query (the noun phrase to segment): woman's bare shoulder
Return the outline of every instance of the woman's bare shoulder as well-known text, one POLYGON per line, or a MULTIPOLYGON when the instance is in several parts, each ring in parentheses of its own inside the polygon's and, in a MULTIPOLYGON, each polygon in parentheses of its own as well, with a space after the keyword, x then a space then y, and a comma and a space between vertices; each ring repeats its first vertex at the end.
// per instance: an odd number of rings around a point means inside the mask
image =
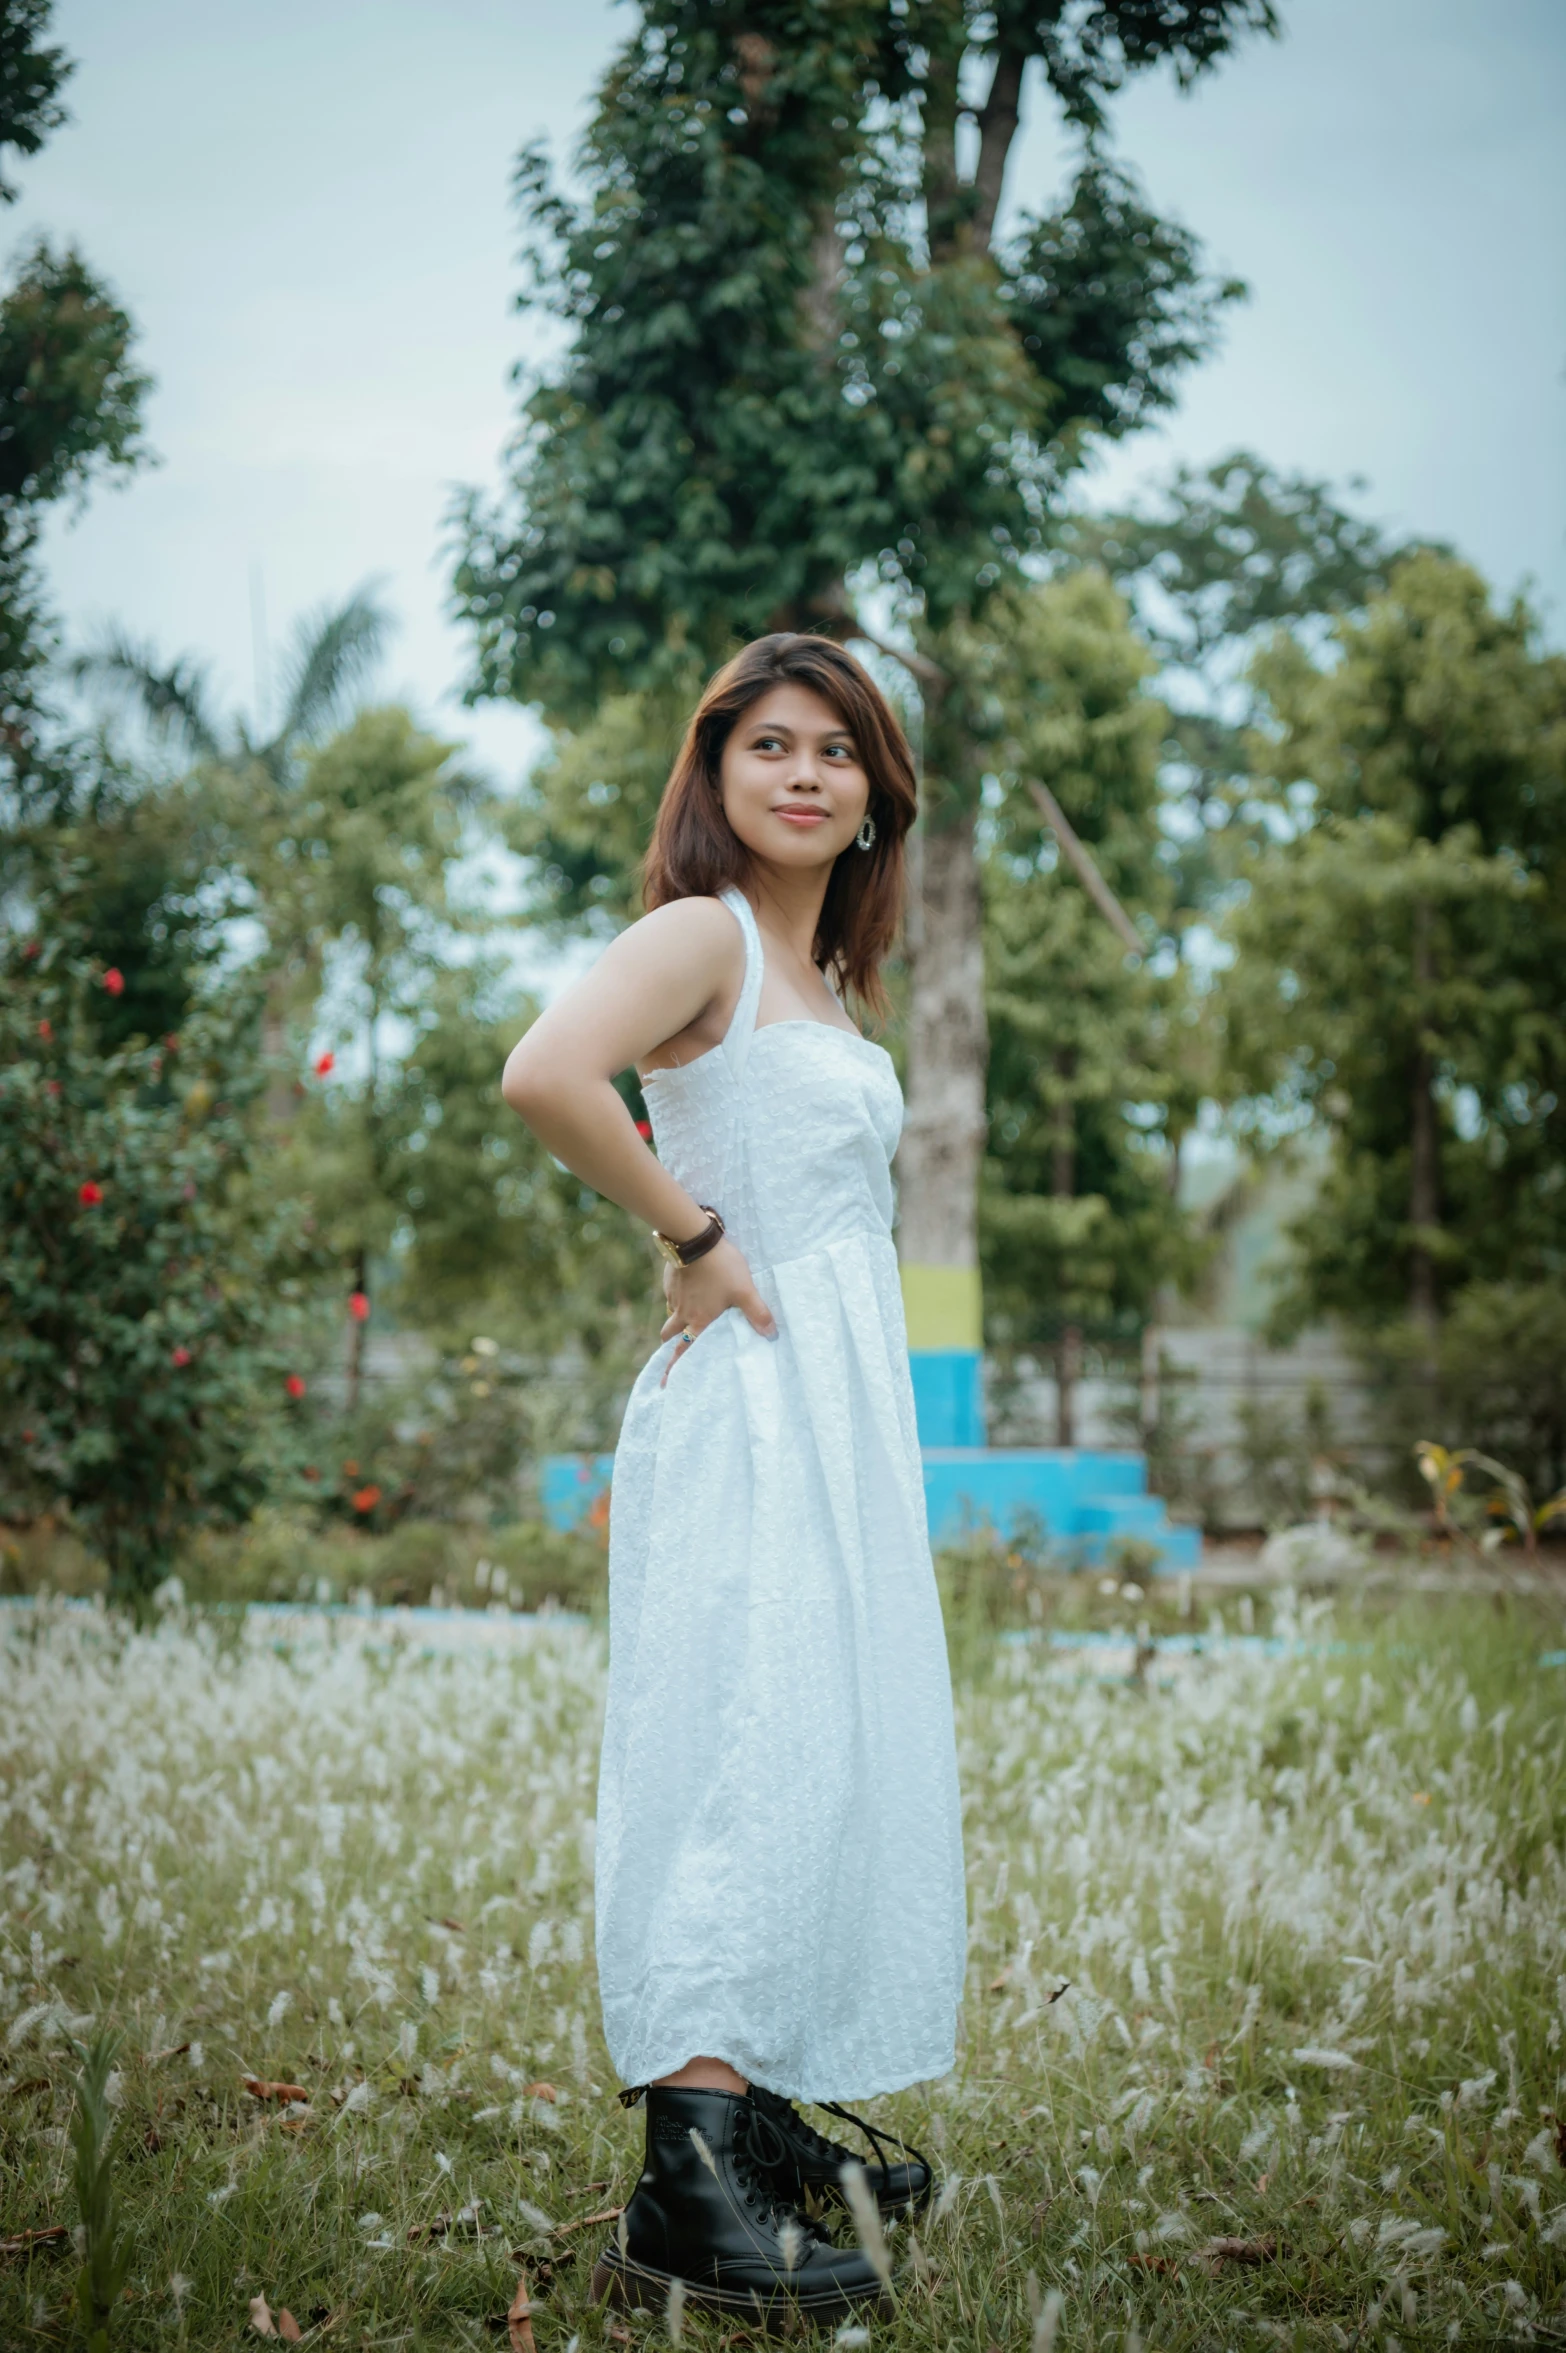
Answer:
POLYGON ((732 912, 717 897, 693 896, 671 901, 639 918, 619 938, 637 957, 663 964, 674 962, 688 969, 694 963, 719 974, 736 961, 743 962, 743 939, 732 912))

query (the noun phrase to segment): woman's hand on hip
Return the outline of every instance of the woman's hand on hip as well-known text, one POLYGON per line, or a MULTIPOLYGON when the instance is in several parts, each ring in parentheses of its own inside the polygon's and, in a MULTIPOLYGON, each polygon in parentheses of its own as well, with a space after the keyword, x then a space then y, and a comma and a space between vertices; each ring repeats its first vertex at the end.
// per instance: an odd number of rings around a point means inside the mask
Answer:
POLYGON ((698 1334, 729 1308, 737 1308, 763 1337, 777 1337, 777 1326, 771 1311, 756 1288, 745 1256, 726 1238, 688 1268, 666 1265, 664 1277, 665 1294, 670 1312, 660 1336, 663 1341, 681 1335, 681 1346, 670 1361, 671 1365, 698 1334))

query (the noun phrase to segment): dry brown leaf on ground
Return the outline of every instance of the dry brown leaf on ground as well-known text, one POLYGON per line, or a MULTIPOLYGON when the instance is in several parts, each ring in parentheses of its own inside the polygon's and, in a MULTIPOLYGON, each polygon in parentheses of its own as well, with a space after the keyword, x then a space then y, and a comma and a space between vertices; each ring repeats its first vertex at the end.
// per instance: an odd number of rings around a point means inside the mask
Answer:
POLYGON ((277 2316, 277 2332, 280 2339, 295 2344, 301 2341, 303 2332, 292 2314, 287 2308, 283 2308, 277 2316))
POLYGON ((456 1934, 467 1934, 465 1924, 453 1916, 441 1916, 438 1924, 449 1931, 456 1934))
POLYGON ((1161 2275, 1173 2275, 1178 2273, 1179 2267, 1177 2260, 1167 2256, 1145 2253, 1132 2253, 1126 2258, 1128 2265, 1161 2275))
POLYGON ((537 2353, 531 2318, 531 2304, 527 2279, 525 2273, 518 2283, 516 2293, 506 2315, 510 2353, 537 2353))
POLYGON ((295 2101, 307 2102, 311 2095, 305 2087, 286 2081, 266 2079, 243 2073, 241 2079, 242 2086, 252 2097, 262 2101, 290 2102, 295 2101))
POLYGON ((251 2299, 249 2306, 250 2327, 257 2334, 265 2338, 272 2338, 277 2334, 264 2292, 251 2299))
POLYGON ((1272 2233, 1260 2237, 1249 2239, 1231 2236, 1217 2236, 1211 2239, 1198 2252, 1198 2258, 1215 2268, 1226 2262, 1248 2265, 1259 2265, 1277 2258, 1278 2242, 1272 2233))
POLYGON ((188 2040, 176 2045, 147 2054, 146 2065, 156 2065, 173 2058, 188 2054, 191 2046, 188 2040))
POLYGON ((70 2227, 65 2225, 51 2225, 28 2230, 0 2239, 0 2257, 26 2252, 33 2247, 65 2241, 70 2237, 70 2227))
POLYGON ((541 2099, 552 2105, 556 2104, 558 2095, 555 2087, 547 2082, 537 2082, 527 2087, 526 2096, 541 2099))
POLYGON ((989 1982, 988 1991, 994 1993, 1002 1991, 1011 1980, 1012 1972, 1010 1965, 1006 1965, 996 1977, 989 1982))

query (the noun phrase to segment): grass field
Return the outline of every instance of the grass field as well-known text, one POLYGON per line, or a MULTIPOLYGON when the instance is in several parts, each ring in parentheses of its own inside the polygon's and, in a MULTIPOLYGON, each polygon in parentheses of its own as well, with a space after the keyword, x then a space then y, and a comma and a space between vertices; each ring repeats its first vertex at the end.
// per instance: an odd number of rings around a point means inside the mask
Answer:
MULTIPOLYGON (((933 2215, 894 2234, 898 2314, 870 2337, 890 2349, 1081 2347, 1416 2346, 1566 2341, 1566 1672, 1539 1660, 1564 1637, 1553 1605, 1422 1599, 1368 1618, 1281 1603, 1282 1651, 1238 1644, 1125 1659, 1035 1642, 964 1641, 959 1701, 973 1943, 960 2063, 952 2079, 879 2110, 935 2156, 944 2183, 933 2215)), ((591 1954, 591 1821, 605 1652, 591 1624, 515 1621, 445 1653, 374 1621, 176 1619, 142 1632, 43 1605, 0 1632, 0 2109, 4 2177, 0 2347, 70 2342, 73 2244, 22 2236, 70 2223, 71 2036, 119 2027, 116 2178, 135 2253, 113 2343, 216 2348, 252 2342, 252 2299, 331 2348, 502 2346, 520 2274, 530 2281, 539 2353, 599 2347, 609 2326, 587 2301, 591 2259, 638 2166, 640 2119, 622 2115, 599 2037, 591 1954)), ((719 2330, 686 2315, 686 2345, 717 2345, 719 2330)), ((663 2317, 630 2333, 666 2341, 663 2317)))

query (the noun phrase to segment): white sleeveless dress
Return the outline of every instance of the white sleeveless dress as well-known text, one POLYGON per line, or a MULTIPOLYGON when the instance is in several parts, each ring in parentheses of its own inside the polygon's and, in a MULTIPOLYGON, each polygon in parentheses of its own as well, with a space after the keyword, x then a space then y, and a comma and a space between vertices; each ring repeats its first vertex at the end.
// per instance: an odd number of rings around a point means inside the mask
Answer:
POLYGON ((638 2085, 708 2054, 791 2099, 860 2099, 942 2074, 952 2066, 965 1962, 966 1910, 949 1670, 930 1553, 892 1222, 890 1163, 903 1121, 900 1089, 888 1054, 862 1037, 810 1019, 755 1026, 764 955, 749 902, 726 891, 745 941, 745 985, 723 1045, 644 1085, 660 1158, 698 1200, 719 1207, 780 1327, 768 1340, 731 1308, 671 1364, 676 1342, 660 1345, 633 1388, 615 1458, 610 1517, 610 1676, 596 1827, 597 1954, 607 2045, 623 2082, 638 2085))

